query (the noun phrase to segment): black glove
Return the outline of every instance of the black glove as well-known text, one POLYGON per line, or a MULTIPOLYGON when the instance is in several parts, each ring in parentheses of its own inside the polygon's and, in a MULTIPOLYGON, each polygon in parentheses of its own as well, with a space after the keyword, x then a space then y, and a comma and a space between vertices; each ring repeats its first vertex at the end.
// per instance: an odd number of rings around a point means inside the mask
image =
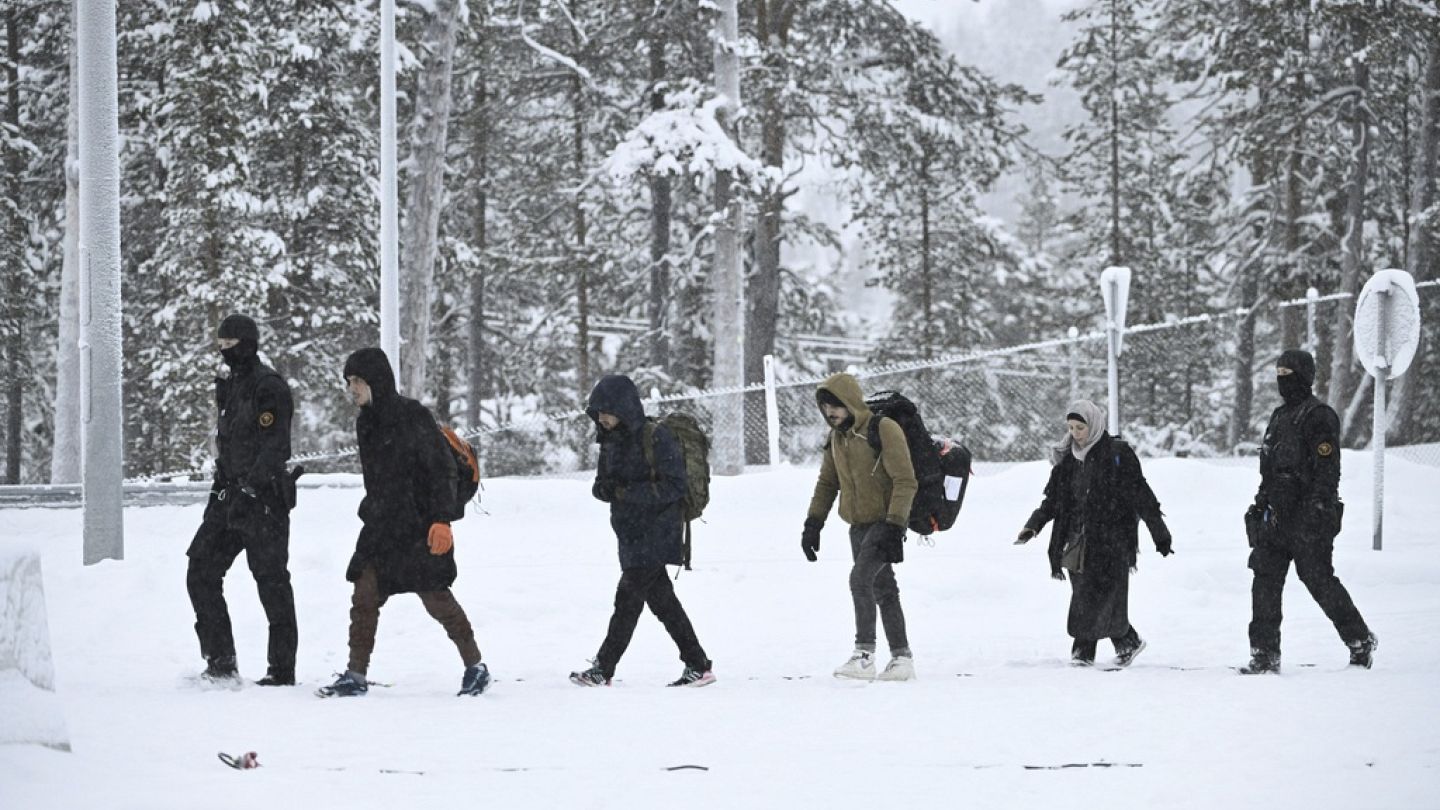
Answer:
POLYGON ((603 478, 597 478, 592 487, 592 496, 603 502, 609 503, 615 500, 616 486, 612 480, 603 478))
POLYGON ((1157 551, 1162 557, 1166 557, 1174 553, 1173 549, 1172 538, 1166 526, 1160 524, 1152 533, 1152 537, 1157 551))
POLYGON ((817 560, 817 556, 820 545, 820 534, 824 524, 823 520, 809 516, 805 521, 802 536, 802 550, 809 561, 813 562, 817 560))
POLYGON ((903 562, 904 558, 904 541, 907 531, 906 527, 897 525, 887 522, 881 522, 872 531, 878 532, 878 540, 877 544, 881 557, 885 562, 893 564, 903 562))
POLYGON ((1025 527, 1018 533, 1017 538, 1014 542, 1015 545, 1019 545, 1027 543, 1036 536, 1037 532, 1033 529, 1027 526, 1025 527))
POLYGON ((1253 548, 1259 543, 1264 525, 1266 508, 1254 503, 1246 512, 1244 518, 1244 523, 1249 546, 1253 548))

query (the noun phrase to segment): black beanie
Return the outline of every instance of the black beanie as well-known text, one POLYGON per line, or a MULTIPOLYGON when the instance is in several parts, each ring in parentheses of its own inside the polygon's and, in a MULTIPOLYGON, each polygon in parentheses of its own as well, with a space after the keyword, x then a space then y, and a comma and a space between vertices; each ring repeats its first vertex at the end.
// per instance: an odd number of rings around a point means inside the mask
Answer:
POLYGON ((1316 374, 1316 364, 1312 355, 1304 350, 1293 349, 1282 352, 1277 362, 1276 366, 1290 369, 1296 377, 1301 380, 1306 388, 1313 386, 1316 374))
POLYGON ((232 314, 224 319, 218 328, 218 337, 224 339, 250 340, 258 344, 259 340, 259 330, 254 320, 247 316, 238 314, 232 314))
POLYGON ((848 407, 832 392, 825 388, 818 388, 816 394, 816 399, 818 404, 823 406, 828 405, 834 407, 840 407, 844 408, 848 407))

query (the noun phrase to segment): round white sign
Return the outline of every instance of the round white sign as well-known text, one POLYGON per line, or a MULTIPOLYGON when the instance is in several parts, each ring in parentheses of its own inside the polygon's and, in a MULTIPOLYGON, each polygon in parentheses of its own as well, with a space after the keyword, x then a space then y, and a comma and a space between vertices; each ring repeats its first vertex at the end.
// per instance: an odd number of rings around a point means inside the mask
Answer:
POLYGON ((1373 377, 1383 368, 1390 379, 1401 376, 1411 364, 1418 345, 1420 333, 1420 314, 1418 297, 1413 279, 1407 272, 1396 269, 1378 271, 1365 285, 1357 300, 1354 321, 1354 344, 1357 358, 1373 377))

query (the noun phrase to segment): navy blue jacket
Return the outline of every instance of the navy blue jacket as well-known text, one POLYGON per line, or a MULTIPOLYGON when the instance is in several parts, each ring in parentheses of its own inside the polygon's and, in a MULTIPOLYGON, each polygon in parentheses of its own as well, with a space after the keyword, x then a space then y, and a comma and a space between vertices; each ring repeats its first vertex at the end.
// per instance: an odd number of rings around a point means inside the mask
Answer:
POLYGON ((612 375, 599 379, 588 399, 587 412, 597 425, 600 452, 593 495, 611 506, 611 525, 617 537, 621 569, 652 568, 668 564, 680 565, 682 558, 682 532, 681 504, 686 488, 685 466, 679 445, 672 433, 658 424, 653 430, 654 471, 646 458, 643 444, 646 419, 638 390, 628 376, 612 375), (620 425, 609 431, 599 427, 598 416, 604 411, 620 418, 620 425))

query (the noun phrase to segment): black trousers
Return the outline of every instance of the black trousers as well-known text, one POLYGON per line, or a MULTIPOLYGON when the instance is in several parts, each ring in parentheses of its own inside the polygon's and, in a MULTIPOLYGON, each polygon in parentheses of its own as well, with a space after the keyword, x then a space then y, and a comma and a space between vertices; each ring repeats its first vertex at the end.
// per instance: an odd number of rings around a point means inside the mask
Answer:
POLYGON ((196 616, 195 628, 205 660, 236 658, 230 618, 224 596, 224 577, 240 552, 244 552, 269 624, 268 663, 272 670, 294 672, 298 635, 293 594, 288 567, 288 516, 280 516, 256 526, 254 532, 227 528, 223 519, 215 519, 207 509, 207 515, 188 552, 187 588, 196 616))
POLYGON ((679 649, 681 659, 687 667, 701 671, 710 670, 711 664, 699 642, 689 619, 675 592, 665 565, 623 570, 616 590, 614 606, 607 633, 597 656, 596 665, 609 677, 613 677, 616 666, 630 643, 643 608, 647 605, 663 625, 679 649))
POLYGON ((1347 590, 1335 575, 1333 567, 1333 538, 1290 532, 1257 544, 1250 554, 1249 565, 1254 575, 1252 583, 1252 620, 1249 626, 1249 636, 1252 650, 1278 655, 1281 647, 1282 597, 1290 562, 1294 561, 1297 574, 1311 595, 1335 627, 1342 640, 1348 643, 1366 638, 1370 632, 1347 590))

